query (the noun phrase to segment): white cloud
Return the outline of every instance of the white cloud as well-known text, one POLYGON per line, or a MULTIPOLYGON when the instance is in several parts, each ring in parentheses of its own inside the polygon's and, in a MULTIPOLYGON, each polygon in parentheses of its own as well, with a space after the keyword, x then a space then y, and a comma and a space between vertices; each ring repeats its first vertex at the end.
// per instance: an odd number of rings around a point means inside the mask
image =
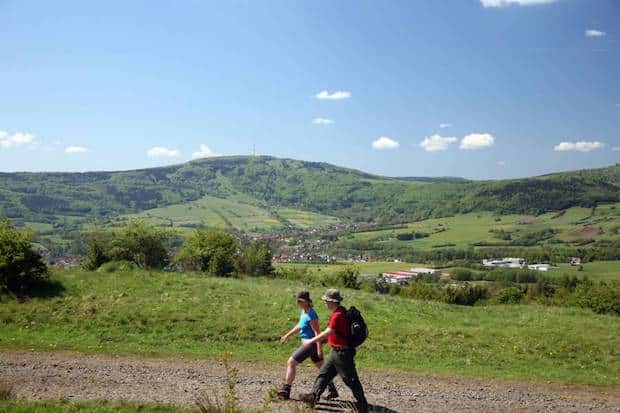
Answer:
POLYGON ((584 141, 570 142, 566 141, 560 143, 554 147, 554 151, 563 152, 569 151, 584 152, 589 152, 594 150, 601 149, 606 145, 599 141, 584 141))
POLYGON ((326 125, 333 124, 336 122, 332 120, 327 118, 321 118, 320 117, 312 119, 312 123, 315 124, 326 125))
POLYGON ((347 99, 352 97, 352 93, 348 91, 335 91, 332 93, 326 90, 323 90, 315 95, 314 97, 320 100, 338 100, 347 99))
POLYGON ((504 161, 500 161, 502 160, 498 161, 497 160, 496 164, 501 167, 505 166, 506 164, 506 162, 504 161))
POLYGON ((378 150, 396 149, 400 146, 399 142, 392 139, 388 137, 379 137, 379 138, 372 142, 372 148, 378 150))
POLYGON ((6 149, 24 145, 33 144, 34 139, 34 135, 29 133, 21 132, 10 133, 5 131, 0 131, 0 148, 4 148, 6 149))
POLYGON ((585 31, 584 34, 587 37, 602 37, 606 36, 606 32, 594 29, 589 29, 585 31))
POLYGON ((513 5, 526 6, 546 4, 553 3, 559 0, 480 0, 482 6, 486 8, 493 7, 505 7, 513 5))
POLYGON ((442 151, 446 150, 450 144, 457 142, 458 139, 455 137, 443 137, 436 134, 429 137, 426 137, 423 141, 419 143, 419 146, 423 148, 424 150, 429 152, 442 151))
POLYGON ((450 123, 442 123, 438 126, 442 129, 452 127, 452 124, 450 123))
POLYGON ((469 150, 475 150, 487 148, 493 146, 496 139, 491 135, 487 133, 480 134, 474 133, 475 134, 470 134, 462 138, 460 145, 460 149, 469 150))
POLYGON ((69 146, 65 148, 64 152, 67 153, 82 153, 89 152, 89 150, 87 147, 81 146, 69 146))
POLYGON ((198 159, 203 158, 220 156, 221 155, 217 153, 210 149, 207 145, 203 144, 200 145, 200 150, 192 153, 192 159, 198 159))
POLYGON ((155 146, 147 151, 147 156, 151 158, 167 158, 178 157, 181 153, 177 150, 159 146, 155 146))

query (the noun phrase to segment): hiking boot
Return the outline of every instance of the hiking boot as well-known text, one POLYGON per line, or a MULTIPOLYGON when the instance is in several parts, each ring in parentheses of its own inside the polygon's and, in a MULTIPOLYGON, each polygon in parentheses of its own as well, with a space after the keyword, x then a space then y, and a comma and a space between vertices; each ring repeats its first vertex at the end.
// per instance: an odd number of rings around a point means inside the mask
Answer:
POLYGON ((330 400, 334 400, 339 398, 339 394, 335 387, 329 389, 327 394, 324 397, 324 399, 330 401, 330 400))
POLYGON ((290 398, 291 386, 285 384, 277 393, 277 397, 281 400, 289 400, 290 398))
POLYGON ((300 400, 305 403, 309 405, 312 408, 314 408, 316 403, 316 398, 314 394, 315 393, 308 393, 300 395, 300 400))

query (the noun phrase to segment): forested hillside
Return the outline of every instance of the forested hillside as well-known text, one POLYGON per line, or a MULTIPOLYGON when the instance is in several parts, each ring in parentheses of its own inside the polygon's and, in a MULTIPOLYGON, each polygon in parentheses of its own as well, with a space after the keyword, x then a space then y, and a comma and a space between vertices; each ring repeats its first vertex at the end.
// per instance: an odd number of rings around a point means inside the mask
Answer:
POLYGON ((451 178, 386 178, 328 164, 267 157, 222 157, 198 160, 179 165, 123 172, 58 173, 0 173, 0 215, 25 221, 55 223, 59 220, 105 220, 116 215, 133 213, 164 206, 189 202, 209 195, 225 199, 233 197, 258 206, 288 207, 320 213, 353 221, 403 222, 458 213, 484 210, 499 213, 520 213, 535 214, 577 206, 592 206, 598 203, 620 201, 620 166, 549 175, 528 179, 493 181, 473 181, 451 178))

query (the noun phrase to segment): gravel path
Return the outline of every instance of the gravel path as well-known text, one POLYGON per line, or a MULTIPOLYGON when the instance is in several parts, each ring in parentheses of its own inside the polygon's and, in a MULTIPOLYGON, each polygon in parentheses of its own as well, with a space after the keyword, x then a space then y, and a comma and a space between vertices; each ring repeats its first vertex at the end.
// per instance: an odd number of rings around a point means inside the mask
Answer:
MULTIPOLYGON (((19 351, 0 351, 0 369, 3 379, 14 381, 18 398, 33 399, 90 399, 97 398, 163 402, 177 404, 193 404, 198 394, 221 395, 226 383, 223 364, 211 360, 147 358, 128 356, 87 355, 76 353, 54 353, 19 351)), ((360 374, 370 402, 378 406, 384 406, 395 412, 444 412, 448 411, 471 412, 620 412, 620 388, 602 389, 586 387, 510 382, 491 380, 437 377, 388 372, 369 371, 361 369, 360 374)), ((259 407, 271 389, 278 385, 284 372, 284 366, 244 363, 233 363, 239 371, 238 384, 239 402, 245 407, 259 407)), ((313 380, 314 368, 302 366, 293 391, 294 396, 309 389, 313 380)), ((296 411, 300 403, 289 402, 272 404, 275 411, 296 411)), ((351 400, 351 394, 338 382, 342 398, 351 400)))

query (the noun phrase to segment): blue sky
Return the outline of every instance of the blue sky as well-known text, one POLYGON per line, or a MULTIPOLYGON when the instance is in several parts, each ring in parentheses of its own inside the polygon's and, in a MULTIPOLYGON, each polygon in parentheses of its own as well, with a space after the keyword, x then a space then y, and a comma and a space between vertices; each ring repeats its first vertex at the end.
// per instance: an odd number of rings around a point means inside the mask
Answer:
POLYGON ((540 0, 316 1, 111 1, 99 2, 0 0, 0 170, 106 170, 131 169, 183 162, 197 156, 251 154, 255 146, 258 154, 328 162, 392 176, 462 176, 474 178, 502 178, 609 165, 620 161, 620 2, 616 0, 540 0))

